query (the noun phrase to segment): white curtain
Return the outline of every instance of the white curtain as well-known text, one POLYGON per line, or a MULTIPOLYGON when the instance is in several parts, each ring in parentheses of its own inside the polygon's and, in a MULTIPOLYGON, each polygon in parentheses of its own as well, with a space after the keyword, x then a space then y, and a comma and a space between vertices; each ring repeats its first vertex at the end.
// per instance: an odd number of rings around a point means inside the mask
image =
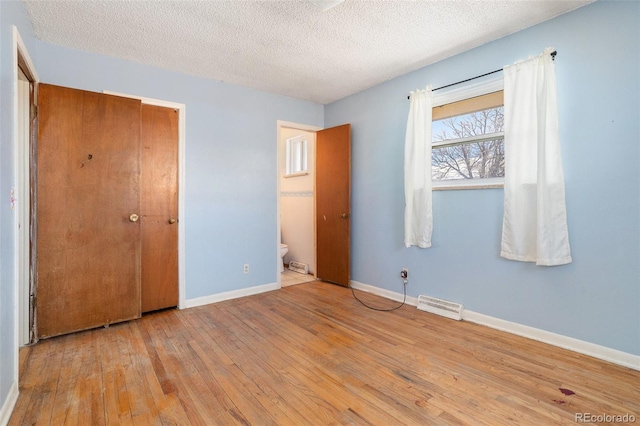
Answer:
POLYGON ((504 211, 501 256, 510 259, 550 266, 571 263, 571 259, 566 216, 564 177, 561 159, 556 96, 556 81, 554 64, 551 55, 552 49, 548 48, 540 55, 504 68, 505 166, 504 211))
POLYGON ((432 96, 431 85, 424 90, 420 90, 410 93, 410 109, 407 124, 405 143, 404 181, 405 185, 405 247, 415 246, 426 248, 431 247, 432 221, 432 176, 431 172, 432 116, 432 96))

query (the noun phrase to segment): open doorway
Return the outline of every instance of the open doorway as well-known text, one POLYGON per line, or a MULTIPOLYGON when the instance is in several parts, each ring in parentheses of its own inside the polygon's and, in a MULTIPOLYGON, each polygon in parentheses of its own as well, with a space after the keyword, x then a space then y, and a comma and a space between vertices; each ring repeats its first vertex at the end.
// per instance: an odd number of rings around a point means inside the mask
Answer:
MULTIPOLYGON (((308 193, 307 187, 303 188, 289 187, 289 183, 282 184, 288 177, 301 177, 313 167, 313 174, 310 179, 313 183, 313 190, 310 194, 313 206, 312 210, 313 242, 314 261, 311 275, 317 279, 348 287, 350 283, 350 231, 351 215, 350 206, 351 184, 351 125, 346 124, 326 129, 278 121, 277 132, 278 153, 277 170, 277 272, 283 269, 283 258, 288 252, 290 247, 283 247, 282 242, 288 246, 287 241, 283 234, 285 217, 291 215, 301 215, 303 209, 295 210, 290 214, 286 213, 283 200, 286 196, 303 197, 308 193), (314 133, 314 148, 309 148, 311 136, 304 136, 309 132, 314 133), (310 151, 314 153, 313 157, 301 155, 310 151), (292 190, 283 192, 283 187, 292 190), (287 168, 287 155, 290 163, 287 168), (307 138, 307 144, 302 142, 307 138)), ((281 273, 277 273, 277 281, 279 288, 283 286, 281 273)), ((288 259, 291 264, 293 260, 293 252, 288 259)), ((301 206, 305 203, 298 201, 295 205, 301 206)))
POLYGON ((278 283, 281 287, 315 280, 316 251, 315 230, 315 163, 316 131, 322 129, 318 127, 278 121, 277 149, 278 157, 277 178, 278 186, 277 199, 278 212, 277 239, 277 275, 278 283))

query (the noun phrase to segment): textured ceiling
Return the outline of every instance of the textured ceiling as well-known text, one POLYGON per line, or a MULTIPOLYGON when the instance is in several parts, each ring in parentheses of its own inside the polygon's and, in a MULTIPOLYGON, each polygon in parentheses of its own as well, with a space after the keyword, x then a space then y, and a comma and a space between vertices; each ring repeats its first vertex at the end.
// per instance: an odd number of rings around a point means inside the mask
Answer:
POLYGON ((124 59, 188 74, 325 104, 376 85, 380 83, 551 18, 584 5, 593 0, 502 0, 498 1, 482 0, 348 0, 324 12, 317 6, 305 0, 264 1, 242 0, 178 1, 41 1, 24 1, 37 38, 50 43, 124 59))

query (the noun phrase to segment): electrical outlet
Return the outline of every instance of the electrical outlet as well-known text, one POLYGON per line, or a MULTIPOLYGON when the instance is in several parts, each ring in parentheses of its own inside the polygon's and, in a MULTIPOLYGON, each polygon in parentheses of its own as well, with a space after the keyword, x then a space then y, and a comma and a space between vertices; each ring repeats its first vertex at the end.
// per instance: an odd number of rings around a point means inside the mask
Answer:
POLYGON ((249 264, 244 264, 243 269, 243 273, 245 274, 249 274, 249 264))
POLYGON ((403 268, 401 271, 401 275, 400 273, 401 278, 406 279, 408 279, 408 270, 407 268, 403 268))

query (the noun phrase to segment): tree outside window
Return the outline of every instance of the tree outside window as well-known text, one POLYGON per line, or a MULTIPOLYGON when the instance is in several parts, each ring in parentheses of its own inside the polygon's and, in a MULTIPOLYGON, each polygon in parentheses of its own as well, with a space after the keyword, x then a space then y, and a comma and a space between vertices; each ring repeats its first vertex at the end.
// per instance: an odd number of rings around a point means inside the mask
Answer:
POLYGON ((433 181, 484 179, 504 177, 504 138, 503 134, 504 116, 504 108, 500 106, 433 121, 432 173, 433 181))

